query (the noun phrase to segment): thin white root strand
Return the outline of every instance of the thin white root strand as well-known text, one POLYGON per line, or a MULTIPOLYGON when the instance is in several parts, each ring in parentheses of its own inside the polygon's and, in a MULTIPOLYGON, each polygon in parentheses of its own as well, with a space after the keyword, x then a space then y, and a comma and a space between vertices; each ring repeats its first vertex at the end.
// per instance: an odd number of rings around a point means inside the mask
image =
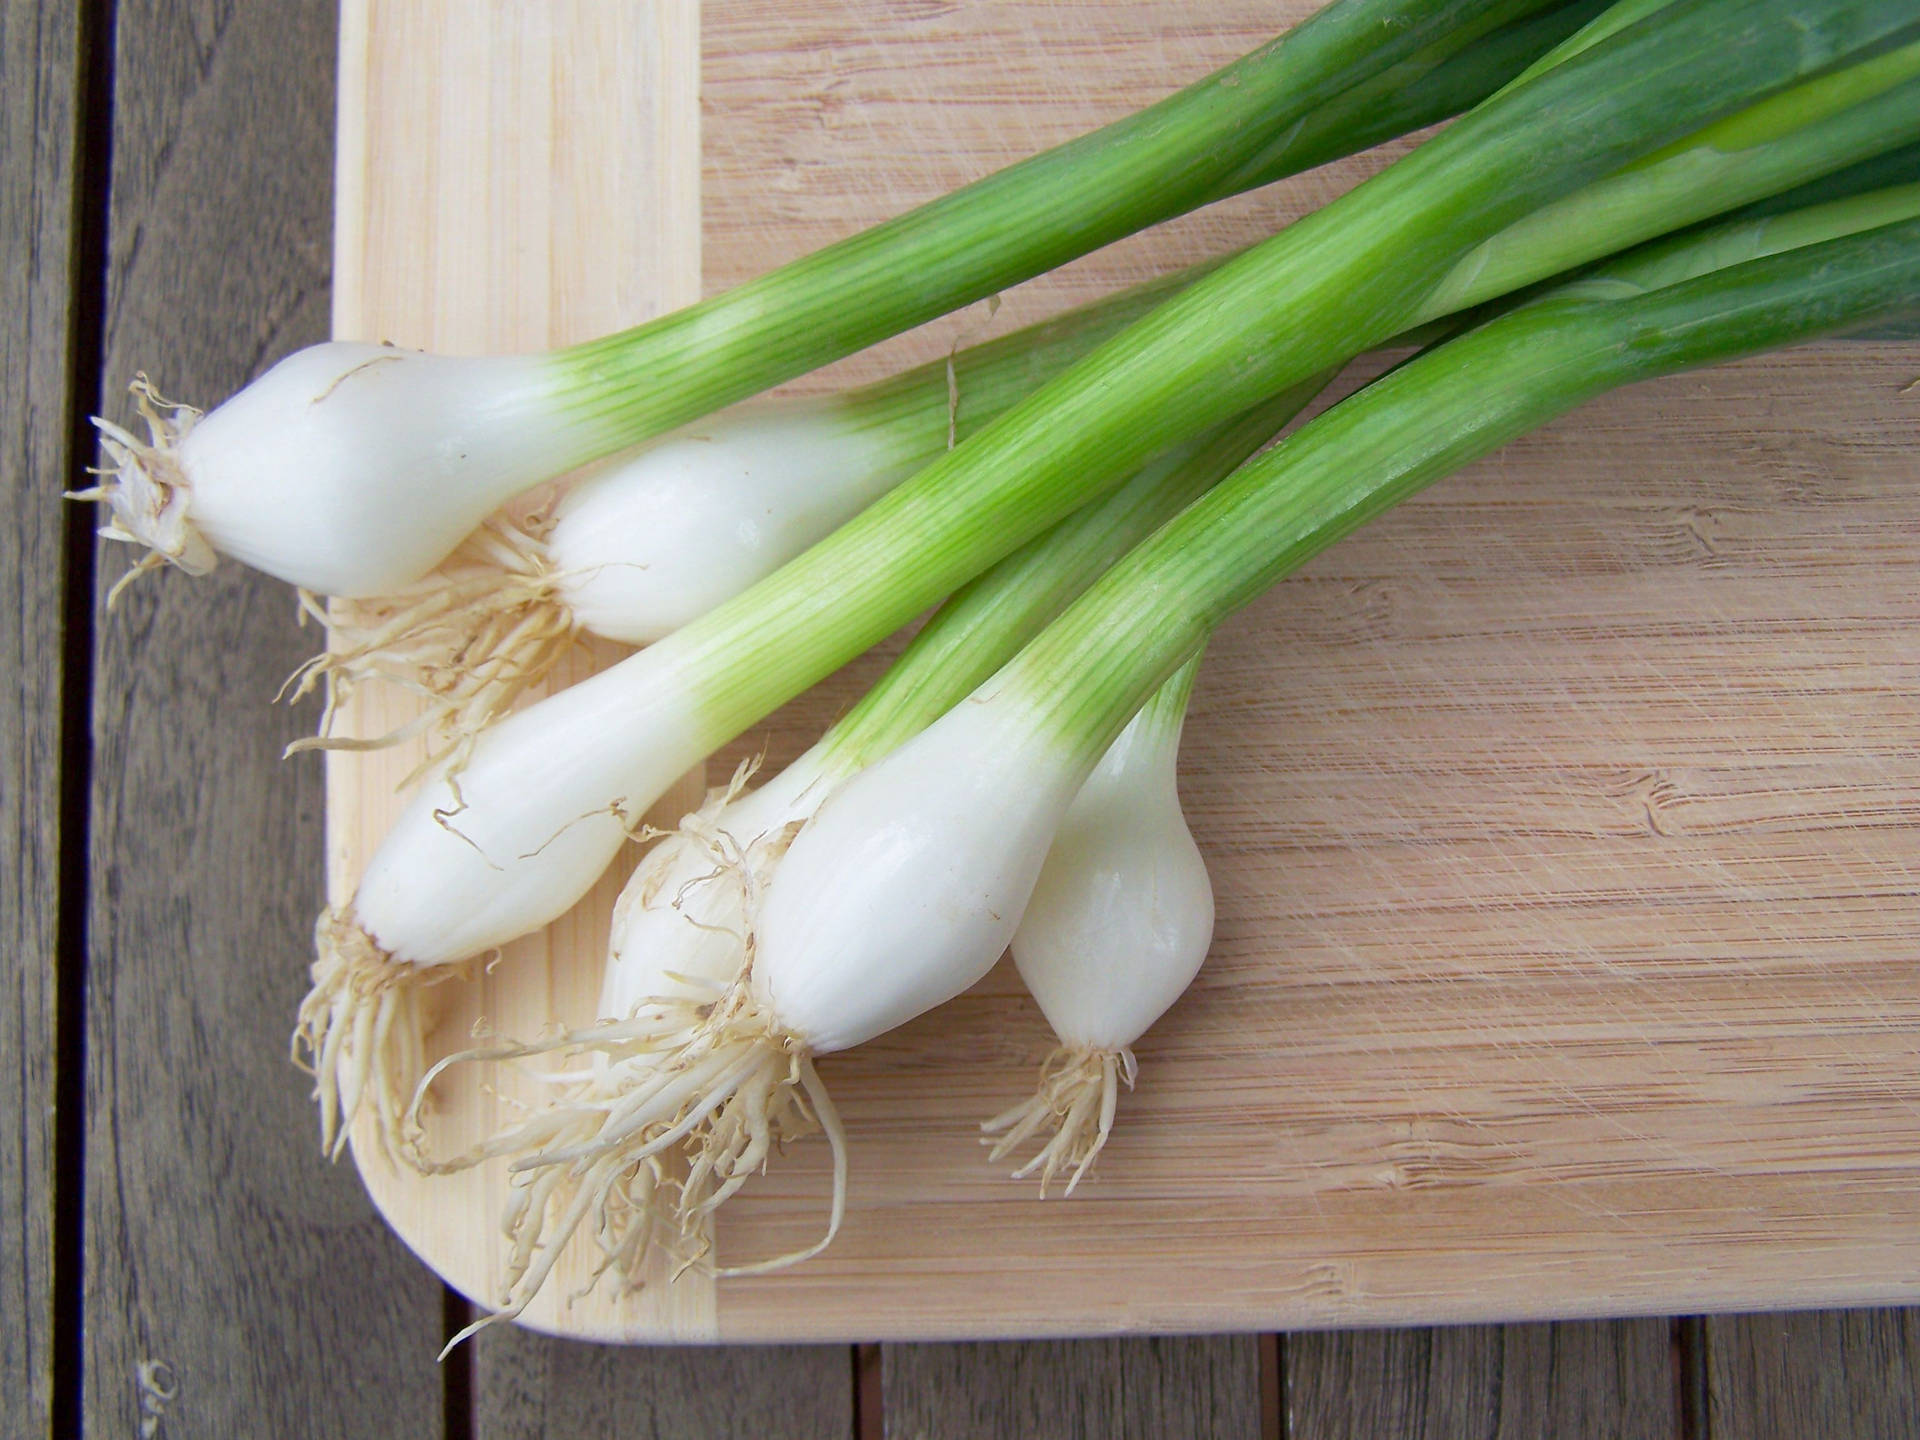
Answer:
POLYGON ((202 414, 197 409, 162 399, 144 373, 136 375, 129 388, 148 434, 144 441, 123 427, 94 416, 109 465, 89 468, 103 483, 67 495, 75 501, 98 501, 109 505, 109 519, 99 532, 104 538, 146 547, 146 552, 109 591, 109 608, 136 577, 170 564, 194 576, 212 571, 218 556, 189 520, 189 489, 177 455, 181 443, 202 414))
POLYGON ((288 754, 315 749, 364 751, 392 746, 424 733, 431 735, 431 753, 408 779, 445 760, 457 771, 480 730, 506 713, 568 654, 582 635, 545 554, 544 535, 549 522, 537 518, 519 525, 497 516, 484 524, 437 571, 395 595, 372 601, 336 602, 331 611, 320 597, 301 591, 301 613, 327 627, 328 648, 299 667, 282 687, 281 696, 295 701, 320 688, 325 699, 317 735, 291 743, 288 754), (337 713, 359 686, 377 680, 416 695, 425 706, 417 718, 382 735, 365 738, 335 736, 332 732, 337 713))
POLYGON ((510 1157, 510 1196, 502 1221, 510 1245, 503 1307, 461 1333, 452 1344, 484 1326, 519 1315, 544 1285, 573 1235, 587 1224, 601 1256, 587 1287, 609 1274, 627 1288, 641 1284, 643 1259, 658 1243, 683 1269, 706 1262, 705 1219, 766 1165, 774 1151, 817 1130, 825 1131, 833 1152, 833 1194, 825 1236, 805 1249, 747 1265, 712 1269, 720 1277, 767 1273, 815 1256, 833 1240, 844 1218, 847 1172, 845 1131, 806 1050, 776 1032, 768 1016, 752 1003, 744 979, 714 1004, 662 1001, 629 1021, 607 1023, 532 1044, 477 1048, 443 1059, 422 1079, 415 1101, 449 1064, 523 1059, 560 1051, 594 1055, 601 1062, 571 1078, 554 1105, 454 1158, 425 1162, 432 1173, 461 1169, 495 1157, 510 1157), (675 1157, 686 1165, 675 1180, 675 1157))
MULTIPOLYGON (((819 1078, 810 1056, 800 1051, 796 1056, 797 1078, 818 1125, 828 1139, 832 1166, 832 1191, 828 1224, 820 1239, 811 1245, 784 1255, 744 1265, 716 1268, 715 1273, 720 1279, 766 1274, 798 1264, 821 1253, 832 1243, 844 1221, 847 1195, 848 1169, 847 1140, 843 1124, 824 1084, 819 1078)), ((710 1209, 726 1197, 717 1195, 706 1207, 710 1209)), ((740 1166, 741 1179, 745 1178, 747 1167, 743 1161, 740 1166)))
POLYGON ((417 1078, 424 1067, 425 1033, 424 989, 458 974, 456 967, 424 968, 392 959, 345 911, 329 908, 316 921, 316 958, 311 968, 312 986, 300 1007, 291 1047, 294 1063, 314 1075, 323 1152, 337 1160, 362 1107, 372 1110, 379 1147, 390 1162, 419 1163, 417 1078))
MULTIPOLYGON (((721 882, 739 888, 740 896, 724 907, 717 905, 713 909, 739 910, 742 918, 736 931, 745 947, 746 905, 754 879, 746 864, 746 850, 720 822, 728 807, 745 793, 762 760, 756 755, 740 761, 726 785, 709 787, 698 810, 685 814, 674 829, 646 829, 638 839, 661 839, 664 843, 649 859, 658 860, 668 847, 691 846, 704 853, 712 866, 708 871, 681 884, 672 895, 665 892, 666 879, 673 871, 672 865, 645 865, 636 875, 638 886, 630 899, 624 892, 619 904, 636 903, 650 910, 664 904, 682 911, 692 891, 721 882)), ((724 985, 715 991, 715 1001, 726 992, 724 985)), ((621 925, 616 911, 615 930, 621 925)))
POLYGON ((1040 1150, 1012 1173, 1018 1180, 1038 1171, 1042 1198, 1057 1175, 1070 1171, 1064 1193, 1070 1196, 1108 1141, 1115 1119, 1120 1082, 1132 1089, 1138 1068, 1131 1049, 1107 1050, 1061 1045, 1042 1064, 1035 1094, 982 1124, 983 1143, 991 1146, 989 1159, 998 1162, 1036 1135, 1047 1134, 1040 1150))
POLYGON ((490 1325, 517 1318, 540 1291, 564 1251, 569 1238, 590 1215, 595 1219, 593 1238, 602 1255, 579 1294, 584 1294, 610 1272, 625 1289, 638 1288, 647 1255, 654 1245, 672 1246, 676 1236, 664 1232, 662 1212, 671 1185, 664 1156, 655 1155, 630 1165, 614 1154, 577 1175, 563 1166, 513 1176, 501 1223, 509 1248, 501 1307, 465 1327, 444 1346, 441 1358, 467 1338, 490 1325), (565 1205, 550 1237, 545 1220, 550 1208, 565 1205))
MULTIPOLYGON (((692 889, 718 884, 728 886, 732 892, 724 905, 712 904, 703 908, 739 915, 737 926, 703 926, 709 929, 723 928, 740 936, 744 963, 751 916, 756 913, 766 885, 804 822, 797 817, 769 832, 737 835, 730 827, 729 808, 747 793, 764 757, 756 755, 740 761, 726 785, 710 788, 700 808, 684 816, 667 840, 682 842, 703 852, 712 867, 707 873, 683 884, 676 894, 664 898, 676 909, 683 909, 692 889)), ((662 899, 661 887, 667 872, 664 868, 648 880, 638 902, 651 908, 662 899)))

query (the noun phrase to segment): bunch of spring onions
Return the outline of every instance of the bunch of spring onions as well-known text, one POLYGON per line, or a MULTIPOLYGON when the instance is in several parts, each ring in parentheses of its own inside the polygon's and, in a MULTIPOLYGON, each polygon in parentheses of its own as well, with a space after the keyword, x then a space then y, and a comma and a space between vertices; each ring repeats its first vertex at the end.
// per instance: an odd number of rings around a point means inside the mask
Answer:
POLYGON ((348 901, 323 913, 296 1039, 314 1068, 324 1147, 335 1153, 362 1110, 388 1152, 434 1170, 512 1156, 508 1315, 537 1293, 568 1237, 585 1227, 622 1277, 657 1239, 696 1259, 703 1222, 788 1140, 822 1128, 834 1146, 834 1200, 820 1244, 720 1274, 791 1263, 830 1241, 844 1210, 844 1138, 813 1058, 857 1045, 967 989, 1007 947, 1060 1039, 1031 1099, 986 1123, 996 1158, 1035 1144, 1021 1172, 1078 1183, 1110 1135, 1137 1039, 1191 982, 1211 940, 1212 898, 1172 781, 1185 702, 1211 629, 1291 568, 1418 487, 1613 386, 1839 330, 1920 300, 1920 187, 1907 183, 1920 122, 1920 14, 1894 0, 1339 0, 1288 36, 1150 109, 659 322, 546 357, 455 359, 349 344, 302 351, 207 417, 136 390, 148 437, 107 426, 109 533, 151 547, 140 565, 203 570, 225 552, 319 594, 370 602, 300 683, 394 679, 422 690, 442 749, 348 901), (644 858, 618 905, 597 1026, 537 1044, 500 1043, 450 1057, 424 1075, 424 989, 561 914, 594 884, 672 779, 816 680, 944 599, 883 682, 792 767, 755 788, 744 772, 644 858), (714 410, 1166 217, 1465 109, 1465 116, 1344 197, 1249 250, 864 391, 827 401, 714 410), (544 1109, 460 1157, 430 1158, 418 1112, 442 1066, 563 1051, 591 1057, 544 1109), (1258 456, 1339 365, 1368 348, 1451 334, 1258 456), (515 709, 524 687, 584 629, 649 647, 581 685, 515 709), (564 490, 531 530, 493 512, 555 476, 644 441, 650 445, 564 490), (715 504, 766 523, 716 526, 715 504))
MULTIPOLYGON (((221 548, 309 589, 347 596, 388 594, 414 582, 496 504, 539 479, 839 354, 1059 260, 1141 223, 1276 176, 1442 114, 1504 82, 1593 12, 1593 5, 1521 0, 1338 0, 1284 39, 1154 108, 707 302, 592 346, 533 360, 444 361, 380 348, 325 346, 294 356, 200 423, 176 446, 113 440, 120 471, 103 489, 125 521, 115 485, 145 494, 184 525, 191 504, 206 534, 228 499, 247 514, 221 548), (448 375, 455 418, 443 424, 420 386, 448 375), (297 466, 272 469, 250 437, 267 433, 293 452, 297 466), (1006 224, 1016 199, 1050 218, 1006 224), (643 384, 641 356, 661 366, 643 384), (378 519, 365 504, 402 511, 378 519)), ((362 1098, 371 1099, 388 1138, 416 1070, 422 1015, 416 991, 431 971, 493 948, 563 912, 605 867, 661 786, 651 772, 634 788, 601 765, 587 810, 506 818, 514 839, 497 830, 450 770, 425 787, 401 833, 422 822, 474 863, 455 887, 489 877, 456 904, 470 909, 471 928, 425 945, 399 928, 331 910, 317 922, 315 985, 295 1038, 316 1070, 324 1143, 335 1153, 362 1098), (544 855, 554 863, 548 882, 515 874, 544 855)), ((832 652, 846 658, 1093 493, 1090 486, 989 549, 928 574, 931 581, 869 617, 865 638, 843 634, 832 652)), ((412 889, 404 837, 377 858, 361 890, 412 889)), ((709 725, 665 717, 671 751, 698 756, 728 737, 709 725)), ((802 657, 809 673, 776 675, 767 709, 837 664, 816 644, 802 657)), ((493 671, 471 713, 494 714, 493 671)), ((436 929, 445 890, 417 911, 436 929)), ((703 645, 689 624, 662 643, 703 645)))
MULTIPOLYGON (((655 852, 627 892, 603 1013, 630 1020, 556 1043, 618 1056, 610 1068, 595 1073, 574 1097, 481 1153, 550 1147, 525 1163, 540 1186, 554 1187, 568 1170, 587 1182, 574 1190, 562 1233, 569 1231, 620 1178, 644 1173, 643 1161, 696 1130, 713 1115, 694 1173, 717 1186, 690 1208, 697 1211, 721 1200, 749 1174, 795 1113, 787 1093, 797 1079, 823 1108, 806 1054, 854 1041, 741 1018, 747 992, 737 987, 723 1002, 696 987, 677 1014, 632 1011, 636 997, 663 996, 688 975, 711 979, 742 962, 751 928, 728 916, 756 892, 768 893, 766 872, 792 844, 793 828, 810 816, 831 784, 803 760, 797 782, 790 776, 689 826, 678 851, 670 844, 655 852), (658 915, 700 937, 689 950, 655 934, 644 948, 631 942, 658 915), (677 1026, 684 1049, 673 1064, 661 1065, 657 1053, 677 1026), (704 872, 731 878, 688 894, 704 872), (727 1122, 727 1107, 742 1091, 749 1095, 727 1122), (651 965, 653 976, 638 985, 624 970, 645 974, 651 965), (694 1104, 704 1085, 713 1086, 704 1104, 694 1104), (758 1124, 741 1124, 742 1114, 759 1116, 758 1124), (598 1126, 598 1140, 582 1140, 598 1126)), ((1095 1115, 1091 1151, 1111 1123, 1113 1080, 1127 1042, 1158 1014, 1192 974, 1190 959, 1182 972, 1129 997, 1145 1011, 1121 1040, 1098 1046, 1081 1039, 1082 1063, 1055 1069, 1048 1085, 1074 1091, 1064 1107, 1056 1092, 1028 1112, 1028 1119, 1063 1112, 1062 1134, 1085 1131, 1095 1115)), ((861 995, 882 998, 882 1013, 863 1022, 875 1034, 945 996, 879 984, 876 974, 859 976, 861 995)), ((1041 995, 1060 996, 1064 1033, 1082 1028, 1071 1011, 1077 978, 1063 962, 1055 973, 1038 957, 1024 967, 1041 995)), ((958 766, 950 753, 935 769, 970 786, 986 760, 958 766)), ((870 894, 858 910, 869 928, 881 902, 870 894)), ((878 937, 880 951, 904 939, 910 927, 878 937)), ((538 1226, 540 1206, 516 1206, 516 1214, 538 1226)), ((1045 955, 1044 937, 1030 949, 1015 939, 1016 954, 1045 955)), ((1085 1034, 1105 1023, 1110 1033, 1117 1020, 1093 1016, 1085 1034)), ((979 974, 962 969, 961 989, 979 974)), ((1079 994, 1101 991, 1080 981, 1079 994)), ((991 908, 1018 915, 1017 905, 991 908)))
MULTIPOLYGON (((1075 1063, 1049 1063, 1035 1107, 1015 1112, 1095 1152, 1112 1122, 1115 1069, 1131 1070, 1129 1046, 1191 980, 1198 961, 1175 945, 1116 946, 1090 974, 1079 935, 1057 943, 1077 904, 1048 898, 1042 878, 1089 848, 1124 846, 1088 784, 1132 728, 1140 745, 1180 707, 1195 655, 1219 622, 1314 554, 1414 491, 1596 395, 1625 383, 1790 344, 1920 307, 1920 184, 1723 227, 1634 253, 1422 353, 1242 467, 1132 550, 965 700, 818 799, 775 780, 770 810, 733 798, 689 840, 723 833, 730 844, 698 859, 726 876, 685 912, 659 906, 661 870, 637 875, 624 938, 637 911, 738 936, 732 984, 667 1001, 661 979, 711 985, 717 955, 670 941, 637 960, 617 944, 605 1010, 651 994, 622 1020, 542 1045, 468 1052, 442 1064, 568 1048, 606 1058, 553 1107, 457 1163, 509 1152, 531 1201, 513 1205, 520 1255, 533 1255, 548 1198, 565 1196, 557 1234, 533 1268, 519 1267, 507 1315, 525 1305, 571 1231, 591 1217, 615 1267, 630 1260, 635 1196, 607 1197, 675 1148, 688 1153, 692 1176, 670 1196, 647 1196, 641 1216, 669 1204, 683 1239, 814 1113, 836 1141, 836 1190, 827 1239, 842 1216, 845 1169, 836 1122, 811 1060, 867 1041, 971 987, 1010 944, 1075 1063), (687 957, 692 977, 661 964, 663 954, 687 957), (636 986, 624 967, 658 970, 636 986)), ((820 766, 810 756, 796 767, 810 785, 820 766)), ((1122 926, 1130 916, 1107 906, 1101 919, 1122 926)), ((883 685, 883 702, 916 713, 883 685)))
POLYGON ((390 1133, 413 1086, 420 982, 545 924, 572 906, 606 868, 643 812, 680 773, 760 718, 1163 450, 1358 352, 1482 295, 1472 277, 1496 271, 1511 288, 1653 233, 1808 178, 1767 158, 1799 147, 1806 132, 1837 136, 1833 163, 1849 163, 1912 132, 1853 134, 1854 111, 1920 103, 1911 69, 1920 22, 1893 0, 1678 0, 1492 98, 1359 188, 1212 271, 1103 344, 779 571, 622 663, 491 726, 464 754, 460 774, 432 776, 419 788, 369 865, 352 900, 320 918, 314 988, 302 1013, 301 1036, 315 1058, 326 1135, 367 1096, 390 1133), (1524 263, 1494 265, 1506 231, 1523 234, 1524 263))

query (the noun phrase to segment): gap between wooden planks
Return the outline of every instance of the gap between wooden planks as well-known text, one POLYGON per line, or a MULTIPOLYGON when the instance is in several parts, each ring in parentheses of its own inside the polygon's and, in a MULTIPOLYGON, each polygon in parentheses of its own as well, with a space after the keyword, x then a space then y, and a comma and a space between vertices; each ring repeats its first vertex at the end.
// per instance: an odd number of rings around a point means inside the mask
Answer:
MULTIPOLYGON (((1347 544, 1222 633, 1189 726, 1186 797, 1222 897, 1217 951, 1200 986, 1143 1046, 1143 1080, 1097 1183, 1042 1207, 983 1165, 969 1128, 1025 1088, 1046 1033, 1003 972, 960 1003, 826 1069, 854 1133, 854 1209, 835 1250, 791 1274, 612 1309, 600 1295, 532 1317, 575 1334, 786 1339, 1247 1328, 1904 1300, 1920 1289, 1920 1014, 1911 937, 1920 929, 1920 711, 1912 647, 1920 520, 1910 483, 1913 349, 1825 347, 1616 396, 1487 462, 1347 544)), ((689 6, 461 9, 457 26, 422 1, 348 6, 343 27, 339 333, 484 350, 568 340, 649 312, 638 292, 591 316, 607 285, 665 275, 663 217, 678 213, 698 246, 697 142, 661 147, 672 93, 691 127, 697 39, 689 6), (680 173, 642 174, 641 155, 674 156, 680 173)), ((868 0, 736 0, 705 15, 705 271, 716 289, 1110 117, 1245 50, 1309 4, 991 3, 935 11, 868 0)), ((1249 238, 1343 188, 1378 161, 1359 160, 1143 238, 1012 295, 993 330, 1249 238)), ((477 1012, 512 1032, 587 1013, 607 890, 544 938, 518 946, 437 1039, 451 1047, 477 1012)), ((395 1181, 373 1166, 368 1183, 408 1239, 468 1292, 486 1300, 497 1249, 487 1184, 395 1181)), ((730 1256, 804 1240, 822 1205, 823 1166, 803 1152, 739 1199, 719 1238, 730 1256)), ((405 758, 333 768, 334 884, 346 892, 405 758)), ((742 743, 785 759, 849 698, 847 680, 796 703, 742 743)), ((936 352, 987 323, 978 313, 837 367, 842 380, 936 352)), ((451 1099, 450 1122, 478 1129, 493 1102, 451 1099)))

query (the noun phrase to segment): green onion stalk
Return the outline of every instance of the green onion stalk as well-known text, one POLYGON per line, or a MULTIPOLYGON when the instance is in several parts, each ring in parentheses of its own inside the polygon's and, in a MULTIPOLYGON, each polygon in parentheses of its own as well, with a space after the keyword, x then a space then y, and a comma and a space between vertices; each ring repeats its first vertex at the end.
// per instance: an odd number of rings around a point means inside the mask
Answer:
POLYGON ((1553 22, 1523 23, 1542 11, 1583 12, 1552 0, 1338 0, 1282 37, 1150 107, 699 303, 616 335, 538 356, 461 358, 341 341, 299 351, 208 415, 162 400, 142 376, 133 387, 147 436, 103 423, 108 464, 91 496, 109 505, 108 536, 147 547, 135 573, 167 563, 201 574, 223 553, 313 592, 351 599, 388 594, 420 579, 505 501, 544 481, 655 436, 1226 194, 1381 139, 1393 126, 1427 124, 1488 93, 1560 36, 1553 22), (1378 104, 1382 73, 1392 73, 1404 103, 1378 104), (1484 57, 1468 58, 1478 39, 1494 40, 1484 57))
MULTIPOLYGON (((1416 324, 1463 258, 1520 219, 1728 115, 1920 31, 1905 0, 1676 0, 1673 4, 1484 104, 1339 200, 1220 267, 1104 344, 771 577, 627 660, 487 729, 456 778, 431 777, 417 790, 350 897, 320 917, 313 988, 302 1011, 300 1042, 320 1058, 322 1115, 346 1114, 369 1081, 390 1126, 412 1080, 353 1036, 410 1034, 419 1021, 395 1016, 424 977, 548 923, 583 895, 625 841, 636 819, 684 769, 1168 448, 1416 324)), ((1604 223, 1596 232, 1552 231, 1573 265, 1608 250, 1604 223)), ((418 1053, 411 1040, 388 1040, 387 1052, 418 1053)))

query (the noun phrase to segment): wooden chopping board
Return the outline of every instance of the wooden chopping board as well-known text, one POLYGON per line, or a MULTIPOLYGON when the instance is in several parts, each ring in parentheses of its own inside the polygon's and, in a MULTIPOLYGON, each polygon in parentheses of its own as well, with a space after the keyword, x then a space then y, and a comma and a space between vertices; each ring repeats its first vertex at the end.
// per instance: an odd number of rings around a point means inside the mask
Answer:
MULTIPOLYGON (((1199 985, 1140 1045, 1140 1084, 1095 1175, 1072 1199, 1043 1202, 984 1159, 975 1125, 1027 1092, 1051 1037, 1008 966, 946 1008, 822 1068, 852 1135, 851 1212, 835 1246, 787 1274, 565 1299, 588 1275, 579 1252, 525 1320, 541 1329, 610 1339, 820 1340, 1270 1328, 1911 1301, 1920 1291, 1920 403, 1914 346, 1829 345, 1613 395, 1429 492, 1329 554, 1227 626, 1210 653, 1186 735, 1183 792, 1219 894, 1217 944, 1199 985)), ((468 352, 584 339, 726 286, 1122 113, 1234 57, 1312 9, 1310 0, 983 0, 960 6, 900 0, 577 1, 343 0, 335 331, 468 352)), ((804 390, 866 379, 1271 231, 1378 167, 1368 156, 1169 226, 800 383, 804 390)), ((455 1049, 479 1016, 512 1034, 589 1016, 614 881, 457 995, 433 1043, 455 1049)), ((427 1262, 479 1302, 497 1291, 499 1172, 422 1182, 367 1157, 362 1172, 381 1209, 427 1262)), ((784 1156, 727 1209, 716 1242, 729 1263, 796 1247, 823 1221, 827 1170, 817 1141, 784 1156)), ((335 757, 329 771, 331 884, 343 898, 385 827, 410 756, 335 757)), ((799 752, 881 666, 872 655, 757 728, 715 765, 764 746, 774 764, 799 752)), ((455 1144, 510 1116, 518 1081, 506 1073, 448 1094, 440 1137, 455 1144)), ((400 712, 375 696, 347 721, 371 733, 400 712)))

